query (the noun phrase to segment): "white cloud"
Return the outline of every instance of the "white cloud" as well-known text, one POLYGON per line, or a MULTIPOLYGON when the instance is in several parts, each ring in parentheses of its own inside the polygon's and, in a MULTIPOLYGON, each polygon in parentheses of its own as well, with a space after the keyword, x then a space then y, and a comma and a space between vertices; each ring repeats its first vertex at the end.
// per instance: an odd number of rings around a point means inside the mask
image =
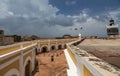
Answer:
POLYGON ((111 18, 115 19, 117 22, 120 22, 120 7, 119 9, 110 11, 109 13, 108 11, 108 17, 111 18))
POLYGON ((66 1, 65 4, 68 5, 75 5, 76 3, 76 1, 66 1))
POLYGON ((53 5, 50 5, 48 0, 0 0, 0 15, 3 15, 1 16, 0 17, 0 18, 7 17, 10 15, 10 16, 14 14, 16 15, 14 16, 23 16, 27 17, 25 16, 27 13, 27 16, 34 17, 40 17, 45 16, 43 17, 48 16, 46 17, 50 16, 54 16, 56 13, 57 12, 60 10, 58 9, 57 8, 52 6, 53 5))
POLYGON ((99 19, 99 16, 94 16, 98 19, 99 19))
POLYGON ((12 16, 14 15, 14 13, 10 11, 7 13, 12 16))

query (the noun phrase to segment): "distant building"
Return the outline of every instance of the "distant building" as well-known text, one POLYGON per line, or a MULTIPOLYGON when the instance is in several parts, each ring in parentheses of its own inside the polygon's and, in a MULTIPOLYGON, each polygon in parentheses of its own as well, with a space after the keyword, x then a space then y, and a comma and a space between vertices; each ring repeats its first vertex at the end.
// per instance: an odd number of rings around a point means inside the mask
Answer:
POLYGON ((15 35, 13 35, 14 39, 14 42, 20 42, 21 40, 21 36, 15 35))
POLYGON ((23 36, 22 41, 30 41, 31 40, 29 36, 25 35, 27 36, 23 36))
POLYGON ((27 35, 23 37, 22 40, 23 41, 28 41, 35 40, 39 39, 39 37, 35 35, 29 36, 27 36, 27 35))
POLYGON ((14 37, 10 35, 5 35, 7 36, 4 36, 3 44, 6 45, 15 43, 14 42, 14 37))
POLYGON ((32 40, 36 40, 40 38, 39 37, 35 35, 32 35, 31 38, 32 40))
POLYGON ((119 34, 118 24, 115 24, 113 19, 112 19, 109 21, 110 23, 111 24, 107 25, 107 33, 108 37, 117 37, 119 34))
POLYGON ((3 45, 4 35, 4 31, 2 30, 0 30, 0 45, 3 45))
POLYGON ((0 30, 0 46, 3 45, 13 44, 15 42, 20 42, 21 40, 21 36, 15 35, 4 35, 4 30, 0 30))
POLYGON ((65 38, 71 38, 72 36, 68 34, 64 34, 66 35, 63 35, 63 38, 67 39, 65 38))

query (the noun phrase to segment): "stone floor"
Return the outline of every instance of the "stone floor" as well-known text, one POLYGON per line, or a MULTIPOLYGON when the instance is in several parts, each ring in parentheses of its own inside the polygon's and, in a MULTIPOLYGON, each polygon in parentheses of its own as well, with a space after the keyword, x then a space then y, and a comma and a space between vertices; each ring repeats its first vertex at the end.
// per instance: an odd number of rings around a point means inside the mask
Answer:
POLYGON ((67 76, 67 71, 66 71, 68 66, 67 63, 64 53, 62 50, 58 50, 58 55, 57 57, 55 50, 54 52, 44 53, 40 54, 37 56, 36 57, 39 63, 39 71, 35 73, 35 75, 33 76, 67 76), (54 60, 52 63, 51 59, 51 56, 54 55, 54 60))

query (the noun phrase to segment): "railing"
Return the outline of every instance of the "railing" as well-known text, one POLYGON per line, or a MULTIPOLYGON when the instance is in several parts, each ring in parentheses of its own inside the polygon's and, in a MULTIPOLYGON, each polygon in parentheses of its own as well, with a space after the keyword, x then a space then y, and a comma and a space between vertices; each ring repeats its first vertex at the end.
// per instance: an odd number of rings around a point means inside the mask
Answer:
POLYGON ((23 42, 10 45, 6 46, 1 46, 0 49, 0 56, 10 53, 23 48, 27 47, 36 43, 36 41, 31 41, 27 42, 23 42))

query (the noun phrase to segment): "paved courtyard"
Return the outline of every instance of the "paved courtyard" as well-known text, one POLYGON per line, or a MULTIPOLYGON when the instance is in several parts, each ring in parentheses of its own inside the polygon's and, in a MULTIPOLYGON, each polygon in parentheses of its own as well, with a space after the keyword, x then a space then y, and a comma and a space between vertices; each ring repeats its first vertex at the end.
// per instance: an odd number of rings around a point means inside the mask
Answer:
POLYGON ((33 76, 67 76, 67 70, 66 72, 67 68, 67 65, 68 67, 67 63, 64 53, 62 50, 58 50, 58 52, 56 53, 55 51, 47 53, 44 53, 40 54, 37 56, 36 57, 39 63, 39 71, 35 73, 35 75, 33 76), (54 56, 54 61, 51 61, 51 56, 54 56), (58 57, 56 54, 58 53, 58 57))

